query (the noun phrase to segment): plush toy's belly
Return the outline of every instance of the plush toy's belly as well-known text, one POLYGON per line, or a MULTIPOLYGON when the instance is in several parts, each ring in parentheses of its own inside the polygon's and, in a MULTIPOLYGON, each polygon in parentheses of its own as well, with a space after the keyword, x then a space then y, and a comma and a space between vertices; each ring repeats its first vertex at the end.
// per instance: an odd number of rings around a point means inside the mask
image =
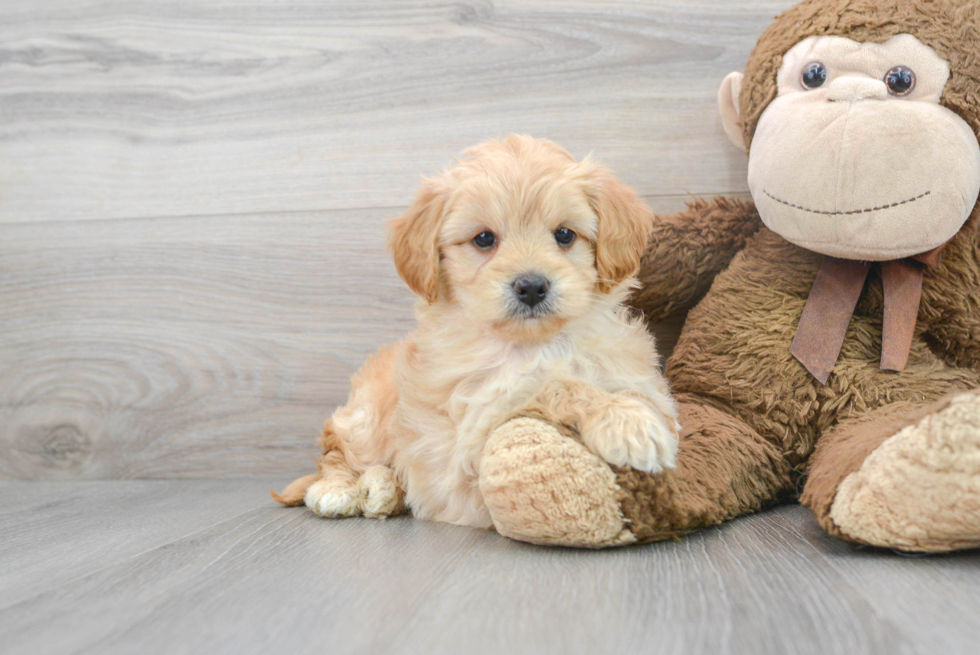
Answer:
POLYGON ((879 272, 873 269, 849 326, 840 355, 826 386, 817 381, 789 352, 804 307, 822 258, 791 244, 764 228, 717 278, 708 294, 689 314, 674 353, 667 365, 667 376, 680 401, 707 403, 735 414, 765 436, 778 440, 793 461, 805 461, 820 434, 845 418, 858 416, 889 402, 927 402, 957 390, 980 386, 980 374, 948 367, 933 354, 917 332, 905 372, 880 371, 882 290, 879 272))

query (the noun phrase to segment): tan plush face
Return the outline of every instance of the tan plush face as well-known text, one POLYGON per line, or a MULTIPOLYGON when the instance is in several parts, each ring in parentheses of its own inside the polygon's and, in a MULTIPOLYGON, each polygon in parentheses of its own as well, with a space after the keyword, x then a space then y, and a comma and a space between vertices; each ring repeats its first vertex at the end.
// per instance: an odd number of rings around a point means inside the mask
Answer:
MULTIPOLYGON (((919 254, 940 246, 953 237, 973 211, 980 189, 980 146, 973 131, 961 118, 939 104, 949 73, 948 65, 934 50, 906 33, 881 44, 860 43, 838 36, 809 37, 785 53, 778 75, 778 95, 763 112, 752 140, 749 164, 749 186, 764 223, 789 241, 816 252, 849 259, 886 260, 919 254)), ((720 96, 726 130, 740 146, 741 131, 736 122, 741 76, 733 74, 724 83, 720 96)))
POLYGON ((392 223, 388 240, 399 272, 412 289, 430 303, 447 303, 459 309, 467 321, 504 339, 535 342, 551 338, 569 322, 589 314, 602 294, 607 294, 636 271, 652 225, 652 215, 634 193, 603 168, 589 161, 576 162, 567 152, 547 141, 512 135, 503 141, 491 141, 466 151, 470 157, 436 179, 428 181, 412 209, 392 223))

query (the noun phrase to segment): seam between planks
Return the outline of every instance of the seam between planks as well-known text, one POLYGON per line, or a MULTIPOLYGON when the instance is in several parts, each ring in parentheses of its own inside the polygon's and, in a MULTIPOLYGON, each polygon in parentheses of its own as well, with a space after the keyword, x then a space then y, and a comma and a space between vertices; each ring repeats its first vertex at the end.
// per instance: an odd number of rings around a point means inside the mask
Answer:
MULTIPOLYGON (((0 216, 0 229, 9 226, 42 225, 49 226, 66 225, 79 225, 125 221, 147 221, 151 222, 173 220, 206 219, 237 217, 243 218, 252 217, 316 214, 368 211, 384 211, 401 212, 406 210, 410 205, 389 205, 330 208, 318 208, 227 213, 158 215, 146 216, 127 216, 103 218, 35 220, 5 220, 0 216)), ((737 195, 744 196, 750 193, 744 189, 734 190, 653 194, 639 194, 642 199, 650 200, 676 198, 709 198, 719 196, 737 195)))

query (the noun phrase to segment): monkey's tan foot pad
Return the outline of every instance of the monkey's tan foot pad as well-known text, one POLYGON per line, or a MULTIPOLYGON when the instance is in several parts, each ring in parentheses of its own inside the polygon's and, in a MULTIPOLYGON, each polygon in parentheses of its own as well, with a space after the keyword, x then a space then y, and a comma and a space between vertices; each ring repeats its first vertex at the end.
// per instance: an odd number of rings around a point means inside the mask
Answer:
POLYGON ((531 418, 516 418, 494 431, 485 447, 481 465, 480 488, 497 531, 504 536, 534 544, 596 548, 624 545, 635 542, 635 536, 628 530, 621 511, 616 476, 609 466, 580 443, 562 435, 550 424, 531 418))
POLYGON ((830 517, 846 536, 871 545, 916 552, 943 552, 980 546, 980 392, 971 392, 956 396, 944 408, 893 435, 867 457, 859 469, 846 477, 839 487, 830 511, 830 517))

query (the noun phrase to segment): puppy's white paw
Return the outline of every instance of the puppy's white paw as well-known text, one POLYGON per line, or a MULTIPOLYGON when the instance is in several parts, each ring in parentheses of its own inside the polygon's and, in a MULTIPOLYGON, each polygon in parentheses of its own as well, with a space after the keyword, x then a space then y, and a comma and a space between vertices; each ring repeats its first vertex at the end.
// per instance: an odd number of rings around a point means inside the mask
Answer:
POLYGON ((398 513, 402 508, 402 503, 393 471, 385 466, 378 465, 368 468, 358 479, 359 503, 364 515, 369 518, 383 518, 398 513))
POLYGON ((358 490, 356 486, 340 486, 337 482, 328 480, 318 480, 307 489, 304 501, 307 507, 317 514, 329 518, 340 518, 354 516, 361 513, 358 490))
POLYGON ((667 416, 641 401, 626 397, 618 397, 615 403, 605 408, 582 436, 586 445, 606 461, 617 466, 628 466, 644 472, 659 473, 665 468, 673 468, 676 460, 679 426, 675 416, 667 416))

